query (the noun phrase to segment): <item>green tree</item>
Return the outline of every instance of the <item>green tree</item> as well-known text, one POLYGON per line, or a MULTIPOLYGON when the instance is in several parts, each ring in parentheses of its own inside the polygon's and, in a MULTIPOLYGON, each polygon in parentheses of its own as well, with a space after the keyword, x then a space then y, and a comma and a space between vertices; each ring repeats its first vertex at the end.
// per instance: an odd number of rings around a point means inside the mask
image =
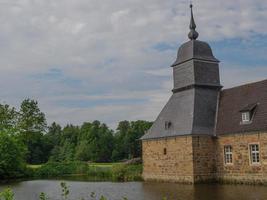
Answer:
POLYGON ((92 123, 84 123, 81 128, 81 131, 79 137, 79 142, 77 148, 76 157, 78 160, 89 161, 87 160, 98 162, 106 162, 111 161, 111 154, 113 147, 113 133, 105 124, 101 124, 99 121, 95 121, 92 123))
POLYGON ((114 148, 112 152, 112 160, 114 161, 118 161, 127 158, 127 144, 125 140, 125 138, 130 128, 130 122, 128 121, 122 121, 118 123, 117 131, 114 137, 114 141, 115 143, 114 148))
POLYGON ((77 160, 84 161, 89 161, 90 159, 90 150, 89 146, 88 141, 84 140, 80 142, 76 149, 76 152, 75 157, 77 160))
POLYGON ((7 131, 0 131, 0 179, 11 178, 18 177, 22 176, 25 169, 25 158, 26 148, 16 135, 11 134, 7 131))
POLYGON ((48 133, 45 135, 52 144, 53 146, 57 146, 60 145, 62 130, 61 126, 55 122, 53 122, 48 128, 48 133))
POLYGON ((125 142, 126 143, 128 148, 127 149, 128 157, 131 158, 141 157, 141 143, 139 140, 152 125, 152 122, 142 121, 143 120, 139 120, 137 121, 131 122, 131 127, 127 133, 126 135, 125 142))
POLYGON ((125 121, 119 122, 116 134, 115 135, 115 148, 113 149, 112 156, 112 160, 114 161, 118 161, 120 160, 133 158, 142 156, 141 155, 141 144, 139 140, 151 126, 153 124, 150 122, 139 120, 140 121, 135 121, 131 122, 125 121))
POLYGON ((15 129, 15 128, 17 124, 18 114, 14 107, 10 107, 10 106, 6 104, 4 105, 0 104, 0 130, 11 129, 15 129))
POLYGON ((21 103, 18 120, 18 127, 20 131, 20 136, 27 147, 28 148, 27 161, 28 163, 35 164, 39 164, 44 162, 48 159, 47 158, 45 150, 46 149, 43 137, 46 129, 46 121, 44 113, 40 111, 37 101, 26 99, 21 103))
POLYGON ((60 125, 53 122, 48 128, 48 133, 45 134, 43 138, 44 148, 45 148, 44 151, 46 152, 46 156, 45 160, 47 160, 49 159, 53 161, 60 161, 59 157, 60 149, 60 145, 61 139, 62 129, 60 125))
POLYGON ((25 99, 21 104, 19 114, 19 122, 18 124, 20 129, 25 132, 33 132, 33 133, 37 132, 41 132, 42 133, 46 131, 47 125, 45 117, 45 113, 41 112, 38 106, 38 102, 33 100, 27 99, 25 99))

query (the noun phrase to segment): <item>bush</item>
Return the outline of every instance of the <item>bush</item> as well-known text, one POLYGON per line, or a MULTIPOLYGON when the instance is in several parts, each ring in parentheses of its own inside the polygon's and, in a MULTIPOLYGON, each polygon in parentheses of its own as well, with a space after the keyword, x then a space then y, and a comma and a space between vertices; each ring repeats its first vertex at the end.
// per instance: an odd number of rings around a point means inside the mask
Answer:
POLYGON ((112 172, 111 167, 103 166, 92 165, 88 167, 88 170, 87 175, 90 177, 92 177, 96 179, 105 180, 110 180, 112 177, 112 172))
POLYGON ((13 191, 9 188, 6 189, 2 192, 0 194, 0 200, 14 200, 14 195, 13 191))
POLYGON ((57 177, 61 177, 71 175, 84 175, 89 179, 93 180, 120 181, 139 181, 143 179, 141 178, 142 172, 142 165, 138 164, 138 165, 115 164, 113 166, 97 164, 88 165, 88 163, 84 162, 76 162, 65 162, 61 163, 55 162, 50 162, 45 164, 38 168, 33 168, 29 169, 29 173, 33 172, 34 176, 42 178, 57 177))
POLYGON ((34 175, 37 177, 61 177, 65 175, 86 174, 87 174, 88 168, 88 164, 85 162, 61 162, 63 163, 55 162, 49 162, 43 165, 39 168, 34 169, 34 175))
POLYGON ((121 165, 117 165, 113 166, 112 171, 112 177, 113 181, 138 181, 142 180, 142 165, 133 165, 119 164, 121 165))

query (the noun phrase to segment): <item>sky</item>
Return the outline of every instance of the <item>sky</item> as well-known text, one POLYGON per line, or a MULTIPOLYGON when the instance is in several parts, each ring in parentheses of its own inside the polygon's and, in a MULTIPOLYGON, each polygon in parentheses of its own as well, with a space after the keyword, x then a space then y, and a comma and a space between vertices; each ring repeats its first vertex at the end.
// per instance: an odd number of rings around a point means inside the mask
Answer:
MULTIPOLYGON (((79 125, 86 121, 99 120, 107 124, 112 128, 116 128, 118 122, 122 120, 154 120, 171 95, 172 83, 172 69, 170 65, 175 61, 177 52, 180 45, 188 40, 187 36, 190 17, 189 0, 69 0, 0 0, 0 103, 7 103, 17 108, 23 99, 28 98, 37 100, 41 109, 46 115, 48 123, 55 121, 63 125, 70 123, 79 125)), ((194 0, 194 13, 200 40, 208 42, 212 48, 214 54, 220 61, 221 83, 227 88, 250 82, 267 79, 267 0, 194 0)))

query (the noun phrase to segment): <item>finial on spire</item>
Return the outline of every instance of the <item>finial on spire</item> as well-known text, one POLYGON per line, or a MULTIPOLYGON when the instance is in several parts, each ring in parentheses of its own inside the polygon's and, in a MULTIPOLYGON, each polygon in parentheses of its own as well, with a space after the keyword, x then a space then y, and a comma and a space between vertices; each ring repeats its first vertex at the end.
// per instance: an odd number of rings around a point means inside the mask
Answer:
POLYGON ((190 40, 195 40, 197 39, 199 35, 197 31, 194 29, 196 29, 196 25, 194 20, 193 11, 193 7, 192 3, 190 3, 191 15, 191 19, 189 29, 190 27, 190 31, 188 35, 188 36, 190 40))

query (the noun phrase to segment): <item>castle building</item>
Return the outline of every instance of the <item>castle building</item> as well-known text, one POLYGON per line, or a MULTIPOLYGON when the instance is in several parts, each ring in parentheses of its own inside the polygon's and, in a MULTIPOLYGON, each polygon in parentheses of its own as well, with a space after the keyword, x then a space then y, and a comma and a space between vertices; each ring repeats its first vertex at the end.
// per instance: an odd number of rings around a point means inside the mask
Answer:
POLYGON ((193 183, 210 181, 239 182, 267 182, 267 80, 261 81, 223 90, 220 83, 219 68, 219 61, 215 58, 209 45, 205 42, 197 40, 198 36, 191 6, 191 14, 190 31, 188 35, 190 40, 179 47, 177 58, 172 66, 174 83, 173 93, 166 105, 160 113, 152 126, 142 138, 143 176, 144 180, 151 180, 193 183))

